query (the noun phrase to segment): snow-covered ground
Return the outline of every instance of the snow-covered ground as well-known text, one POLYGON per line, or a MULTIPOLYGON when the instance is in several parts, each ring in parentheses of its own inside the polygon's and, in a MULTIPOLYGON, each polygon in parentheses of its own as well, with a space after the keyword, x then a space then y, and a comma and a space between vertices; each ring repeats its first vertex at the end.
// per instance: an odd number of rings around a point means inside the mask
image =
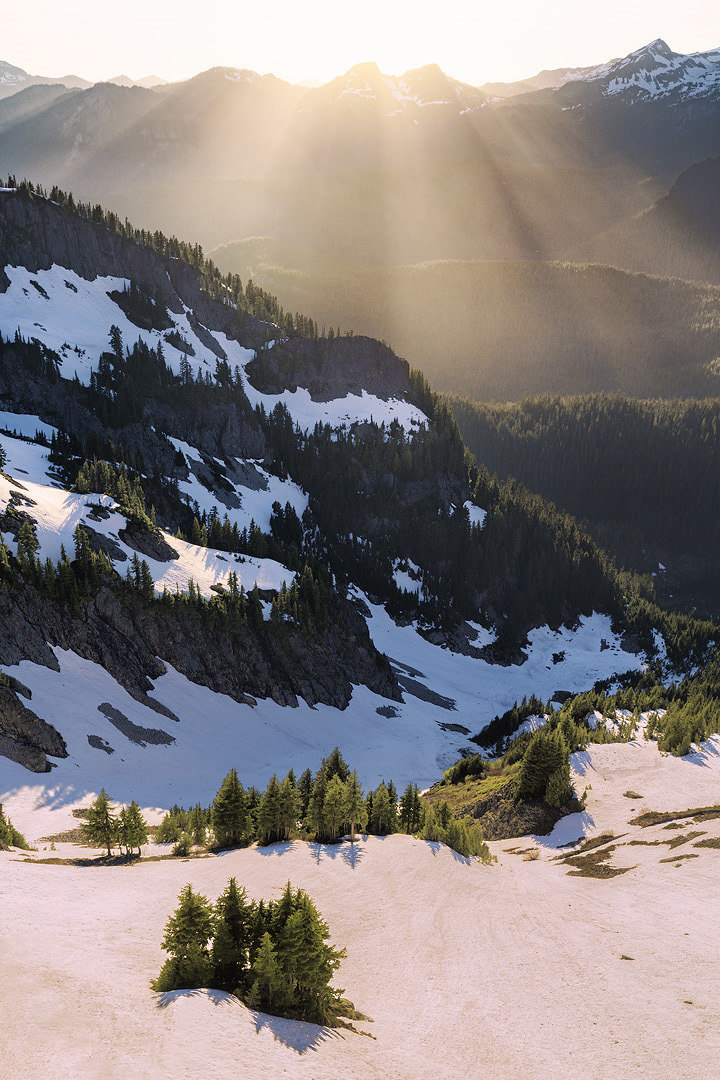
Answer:
POLYGON ((269 532, 273 504, 278 501, 284 509, 289 502, 300 519, 308 505, 308 495, 296 484, 290 480, 283 480, 264 469, 260 462, 236 458, 235 462, 239 465, 251 468, 257 479, 258 487, 254 488, 236 482, 227 475, 232 462, 225 462, 215 459, 215 464, 219 466, 225 481, 231 485, 233 500, 225 500, 222 489, 211 491, 197 478, 196 472, 203 461, 201 453, 187 442, 168 436, 168 441, 184 455, 190 474, 188 480, 180 480, 178 484, 181 495, 193 504, 197 503, 201 512, 209 513, 215 508, 223 519, 226 515, 231 523, 237 524, 239 530, 248 529, 253 521, 262 532, 269 532), (237 497, 241 506, 228 505, 228 501, 235 502, 237 497))
MULTIPOLYGON (((503 1080, 534 1080, 565 1073, 588 1080, 667 1079, 706 1080, 720 1072, 720 1009, 717 998, 717 926, 720 919, 720 851, 689 846, 675 849, 698 857, 662 863, 672 831, 636 829, 630 822, 642 809, 675 810, 715 803, 720 779, 720 756, 714 740, 700 760, 665 758, 651 745, 594 746, 576 765, 590 784, 586 827, 665 844, 617 848, 614 859, 634 869, 609 881, 570 876, 548 845, 533 862, 522 858, 529 843, 515 840, 490 845, 500 861, 488 868, 453 855, 447 848, 397 835, 326 847, 298 842, 195 860, 170 860, 125 867, 91 868, 26 864, 18 854, 0 854, 0 889, 2 897, 0 988, 4 1075, 31 1080, 153 1080, 162 1075, 176 1080, 297 1077, 318 1080, 447 1080, 488 1075, 503 1080), (337 982, 372 1023, 355 1022, 370 1038, 255 1014, 224 994, 202 991, 156 996, 148 987, 163 962, 162 929, 186 882, 213 900, 233 874, 253 897, 278 897, 288 879, 309 892, 331 927, 334 942, 348 949, 337 982), (625 798, 627 787, 643 795, 642 801, 625 798)), ((720 822, 712 819, 698 827, 709 839, 720 835, 720 822)))

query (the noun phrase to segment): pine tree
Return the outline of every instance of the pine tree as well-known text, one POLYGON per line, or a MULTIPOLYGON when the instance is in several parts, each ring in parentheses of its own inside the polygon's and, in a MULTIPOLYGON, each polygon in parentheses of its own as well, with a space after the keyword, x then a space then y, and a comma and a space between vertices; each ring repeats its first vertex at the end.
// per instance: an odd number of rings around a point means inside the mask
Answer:
POLYGON ((324 818, 325 826, 329 833, 331 841, 335 839, 339 828, 345 821, 346 799, 345 785, 338 774, 329 781, 324 802, 324 818))
POLYGON ((278 816, 279 828, 283 837, 289 840, 292 830, 296 827, 301 801, 301 796, 294 782, 294 777, 291 771, 280 786, 278 816))
POLYGON ((273 774, 257 812, 257 829, 258 837, 261 843, 270 843, 280 838, 281 826, 280 785, 277 776, 273 774))
POLYGON ((136 848, 139 855, 142 847, 148 842, 148 835, 147 824, 137 803, 133 800, 129 807, 123 807, 118 818, 118 836, 120 844, 125 847, 127 853, 131 854, 136 848))
POLYGON ((106 847, 109 858, 112 853, 112 847, 117 841, 117 820, 112 814, 109 798, 103 788, 92 804, 88 812, 87 820, 82 827, 84 839, 88 846, 106 847))
POLYGON ((280 1007, 284 998, 287 996, 285 979, 278 963, 275 949, 267 930, 263 935, 252 969, 254 980, 248 1000, 250 1007, 271 1011, 280 1007))
POLYGON ((405 827, 405 831, 409 834, 411 832, 413 823, 413 804, 414 800, 413 795, 413 786, 408 784, 400 800, 400 806, 399 813, 401 825, 405 827))
POLYGON ((298 784, 298 788, 301 798, 299 813, 300 818, 303 819, 307 816, 313 783, 311 770, 308 768, 303 773, 298 784))
POLYGON ((252 906, 248 903, 245 889, 237 886, 236 878, 232 877, 215 905, 215 916, 216 930, 211 952, 214 969, 214 981, 218 988, 233 992, 237 990, 246 979, 248 970, 248 960, 252 937, 252 906))
POLYGON ((236 771, 233 767, 224 779, 213 804, 212 823, 217 844, 221 847, 236 847, 244 842, 247 826, 247 814, 243 789, 238 779, 236 771))
POLYGON ((215 928, 213 909, 206 897, 193 892, 189 883, 180 893, 178 907, 166 925, 162 948, 170 954, 152 988, 158 991, 204 987, 210 984, 212 977, 212 964, 208 947, 215 928))
POLYGON ((362 790, 359 784, 356 771, 353 771, 348 779, 345 789, 345 819, 349 822, 351 830, 351 842, 354 843, 356 826, 362 828, 365 821, 365 803, 362 790))

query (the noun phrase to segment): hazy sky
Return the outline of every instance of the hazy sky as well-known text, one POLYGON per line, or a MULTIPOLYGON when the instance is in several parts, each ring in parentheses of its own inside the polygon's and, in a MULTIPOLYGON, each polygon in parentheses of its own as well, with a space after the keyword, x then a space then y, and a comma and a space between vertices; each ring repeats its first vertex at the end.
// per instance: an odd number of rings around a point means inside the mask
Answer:
POLYGON ((7 1, 3 17, 0 58, 42 75, 76 74, 95 80, 123 73, 136 78, 152 73, 171 79, 183 78, 215 65, 247 67, 297 81, 312 77, 325 82, 360 61, 375 60, 384 71, 395 74, 434 61, 454 77, 476 84, 491 80, 512 80, 532 75, 542 68, 596 63, 626 53, 659 36, 677 51, 698 51, 720 46, 720 4, 715 0, 519 0, 512 3, 482 0, 356 0, 128 0, 112 5, 105 0, 38 0, 23 4, 7 1))

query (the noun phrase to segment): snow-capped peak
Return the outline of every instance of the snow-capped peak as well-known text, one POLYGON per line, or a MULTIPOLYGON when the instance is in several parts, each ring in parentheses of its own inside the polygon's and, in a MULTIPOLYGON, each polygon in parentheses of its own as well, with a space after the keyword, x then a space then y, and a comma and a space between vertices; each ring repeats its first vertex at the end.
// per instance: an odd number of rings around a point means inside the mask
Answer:
POLYGON ((682 99, 707 96, 720 90, 720 49, 687 55, 674 52, 663 39, 659 38, 622 58, 600 66, 586 73, 582 81, 601 84, 603 96, 609 97, 621 95, 632 101, 644 101, 672 96, 682 99))
POLYGON ((22 69, 14 66, 5 61, 0 61, 0 86, 19 86, 28 81, 29 75, 22 69))

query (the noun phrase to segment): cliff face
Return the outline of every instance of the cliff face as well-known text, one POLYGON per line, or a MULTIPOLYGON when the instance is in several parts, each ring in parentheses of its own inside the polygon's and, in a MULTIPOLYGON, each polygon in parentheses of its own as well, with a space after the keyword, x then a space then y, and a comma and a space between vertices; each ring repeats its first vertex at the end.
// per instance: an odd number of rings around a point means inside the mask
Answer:
POLYGON ((409 366, 406 361, 397 357, 388 346, 374 339, 362 336, 318 340, 296 339, 278 343, 269 352, 263 352, 246 368, 254 386, 266 393, 279 393, 286 388, 293 391, 300 386, 308 389, 314 400, 325 401, 352 393, 359 395, 365 390, 385 399, 410 396, 409 366))
MULTIPOLYGON (((258 698, 269 698, 281 705, 296 707, 300 697, 312 706, 321 703, 343 710, 350 701, 353 684, 364 684, 377 693, 394 700, 401 698, 398 684, 386 659, 376 653, 369 640, 365 623, 349 604, 343 606, 340 623, 336 623, 324 634, 308 639, 295 631, 232 634, 202 622, 189 614, 120 601, 110 588, 102 587, 75 617, 27 584, 24 588, 0 590, 0 665, 15 665, 24 660, 59 670, 52 646, 59 646, 102 666, 136 699, 167 716, 168 710, 151 697, 152 681, 166 672, 165 661, 193 681, 248 705, 258 698)), ((39 719, 21 702, 12 686, 0 686, 0 752, 39 772, 49 768, 45 755, 67 757, 64 742, 52 726, 39 719)))

